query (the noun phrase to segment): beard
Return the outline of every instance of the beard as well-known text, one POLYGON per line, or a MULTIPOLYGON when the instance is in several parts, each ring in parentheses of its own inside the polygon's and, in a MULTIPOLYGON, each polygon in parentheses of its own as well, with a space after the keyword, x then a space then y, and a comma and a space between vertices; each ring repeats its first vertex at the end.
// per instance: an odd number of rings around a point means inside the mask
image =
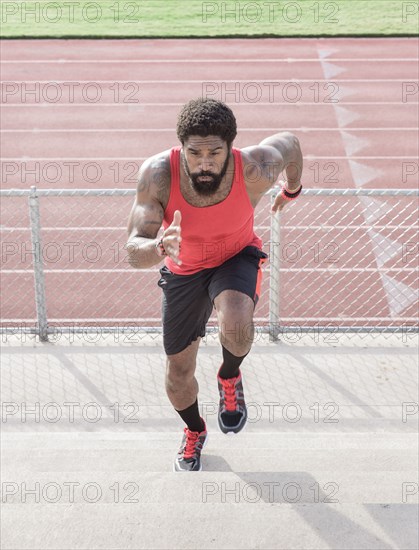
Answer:
POLYGON ((196 193, 202 196, 210 196, 216 193, 219 188, 227 170, 230 154, 230 150, 219 174, 208 171, 202 171, 198 173, 192 173, 189 169, 184 155, 182 152, 182 161, 184 169, 189 178, 190 184, 196 193), (205 178, 204 180, 200 178, 205 178))

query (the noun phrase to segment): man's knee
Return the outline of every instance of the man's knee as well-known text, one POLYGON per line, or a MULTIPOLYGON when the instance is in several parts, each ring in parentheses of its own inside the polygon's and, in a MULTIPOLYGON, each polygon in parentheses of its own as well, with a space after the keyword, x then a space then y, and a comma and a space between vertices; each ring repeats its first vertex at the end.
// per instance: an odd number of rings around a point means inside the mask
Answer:
POLYGON ((178 360, 167 357, 166 364, 166 376, 167 376, 173 379, 179 378, 180 379, 186 379, 193 376, 195 369, 195 362, 189 362, 187 363, 183 362, 179 362, 178 360))
POLYGON ((223 323, 220 327, 220 341, 223 346, 234 355, 239 357, 245 355, 250 351, 254 338, 254 326, 252 321, 246 322, 236 322, 234 324, 228 323, 223 323))
POLYGON ((241 356, 249 352, 254 339, 254 327, 253 318, 254 304, 250 297, 239 292, 235 291, 225 291, 218 296, 217 310, 221 343, 225 347, 234 355, 241 356))
POLYGON ((166 361, 166 386, 170 389, 174 390, 185 385, 193 379, 196 366, 196 357, 199 344, 199 340, 194 342, 184 350, 176 354, 167 356, 166 361))
POLYGON ((239 356, 244 355, 249 352, 252 346, 255 335, 255 328, 252 316, 245 313, 241 314, 237 313, 232 313, 227 315, 223 315, 220 319, 219 327, 220 335, 220 341, 224 347, 226 347, 231 354, 239 356))
POLYGON ((195 365, 181 365, 171 360, 167 359, 166 368, 166 374, 165 381, 167 390, 174 392, 179 391, 183 388, 189 384, 194 377, 195 369, 195 365))

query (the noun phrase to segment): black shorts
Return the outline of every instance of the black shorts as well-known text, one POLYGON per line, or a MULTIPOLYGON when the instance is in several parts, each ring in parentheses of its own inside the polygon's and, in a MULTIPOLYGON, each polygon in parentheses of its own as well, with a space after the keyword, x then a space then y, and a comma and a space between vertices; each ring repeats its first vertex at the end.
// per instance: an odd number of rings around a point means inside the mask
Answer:
POLYGON ((179 275, 172 272, 164 265, 159 271, 161 276, 157 284, 163 289, 162 313, 163 335, 163 343, 166 355, 171 355, 179 353, 199 337, 204 337, 208 320, 212 312, 214 300, 223 290, 230 289, 242 292, 250 297, 256 305, 259 298, 261 282, 261 266, 269 256, 256 246, 247 246, 240 252, 217 267, 204 269, 190 275, 179 275))

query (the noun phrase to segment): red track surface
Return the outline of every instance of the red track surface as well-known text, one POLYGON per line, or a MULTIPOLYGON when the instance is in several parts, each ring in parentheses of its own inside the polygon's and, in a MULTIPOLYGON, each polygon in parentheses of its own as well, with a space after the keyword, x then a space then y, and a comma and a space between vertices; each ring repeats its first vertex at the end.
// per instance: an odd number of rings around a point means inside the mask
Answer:
MULTIPOLYGON (((2 46, 2 184, 4 188, 135 188, 135 174, 145 157, 176 145, 175 127, 178 110, 189 99, 203 94, 229 102, 237 116, 239 131, 235 146, 248 146, 279 130, 290 129, 298 135, 305 157, 305 188, 413 188, 417 185, 418 117, 418 44, 415 39, 240 40, 115 40, 97 41, 83 40, 3 41, 2 46)), ((132 198, 63 198, 43 198, 41 214, 43 233, 49 318, 54 319, 99 320, 107 324, 141 318, 160 322, 160 290, 156 287, 157 269, 147 272, 126 272, 123 249, 125 224, 132 198), (84 248, 94 242, 101 248, 93 262, 94 247, 84 248)), ((348 229, 339 251, 339 271, 329 273, 326 285, 318 272, 333 265, 313 263, 309 250, 323 239, 325 245, 337 238, 336 225, 363 223, 365 214, 357 198, 351 218, 343 222, 343 214, 332 205, 323 216, 316 209, 316 202, 312 198, 303 211, 304 227, 327 224, 329 233, 287 228, 282 235, 283 242, 302 242, 303 256, 296 262, 282 262, 283 268, 312 270, 292 282, 297 295, 319 294, 308 302, 301 299, 282 305, 285 318, 323 318, 338 319, 414 317, 416 300, 408 299, 403 310, 395 311, 379 269, 368 274, 354 277, 349 268, 384 267, 369 233, 348 229), (342 299, 329 302, 330 289, 342 299)), ((28 271, 31 262, 26 201, 21 199, 8 199, 4 201, 3 238, 6 243, 3 282, 3 319, 34 319, 32 274, 28 271)), ((398 220, 385 214, 380 221, 384 236, 401 245, 416 241, 415 230, 406 228, 415 222, 414 207, 409 204, 398 220)), ((389 276, 416 291, 414 272, 400 273, 415 264, 396 252, 385 261, 389 276)), ((268 199, 257 210, 256 222, 266 245, 269 240, 268 199)), ((265 269, 265 295, 257 309, 257 318, 266 318, 269 269, 265 269)))

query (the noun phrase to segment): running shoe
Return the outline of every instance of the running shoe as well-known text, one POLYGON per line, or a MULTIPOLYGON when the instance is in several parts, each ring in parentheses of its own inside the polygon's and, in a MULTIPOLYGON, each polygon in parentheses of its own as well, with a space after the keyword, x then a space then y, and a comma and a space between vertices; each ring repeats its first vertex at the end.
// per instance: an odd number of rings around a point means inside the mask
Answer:
POLYGON ((201 456, 201 452, 206 443, 208 436, 206 426, 205 426, 203 431, 199 432, 194 432, 185 427, 181 445, 180 447, 174 463, 174 471, 202 471, 201 456))
POLYGON ((218 416, 218 423, 220 428, 223 433, 237 433, 242 430, 245 425, 247 418, 247 410, 244 398, 241 371, 236 378, 224 379, 217 375, 220 398, 218 416))

